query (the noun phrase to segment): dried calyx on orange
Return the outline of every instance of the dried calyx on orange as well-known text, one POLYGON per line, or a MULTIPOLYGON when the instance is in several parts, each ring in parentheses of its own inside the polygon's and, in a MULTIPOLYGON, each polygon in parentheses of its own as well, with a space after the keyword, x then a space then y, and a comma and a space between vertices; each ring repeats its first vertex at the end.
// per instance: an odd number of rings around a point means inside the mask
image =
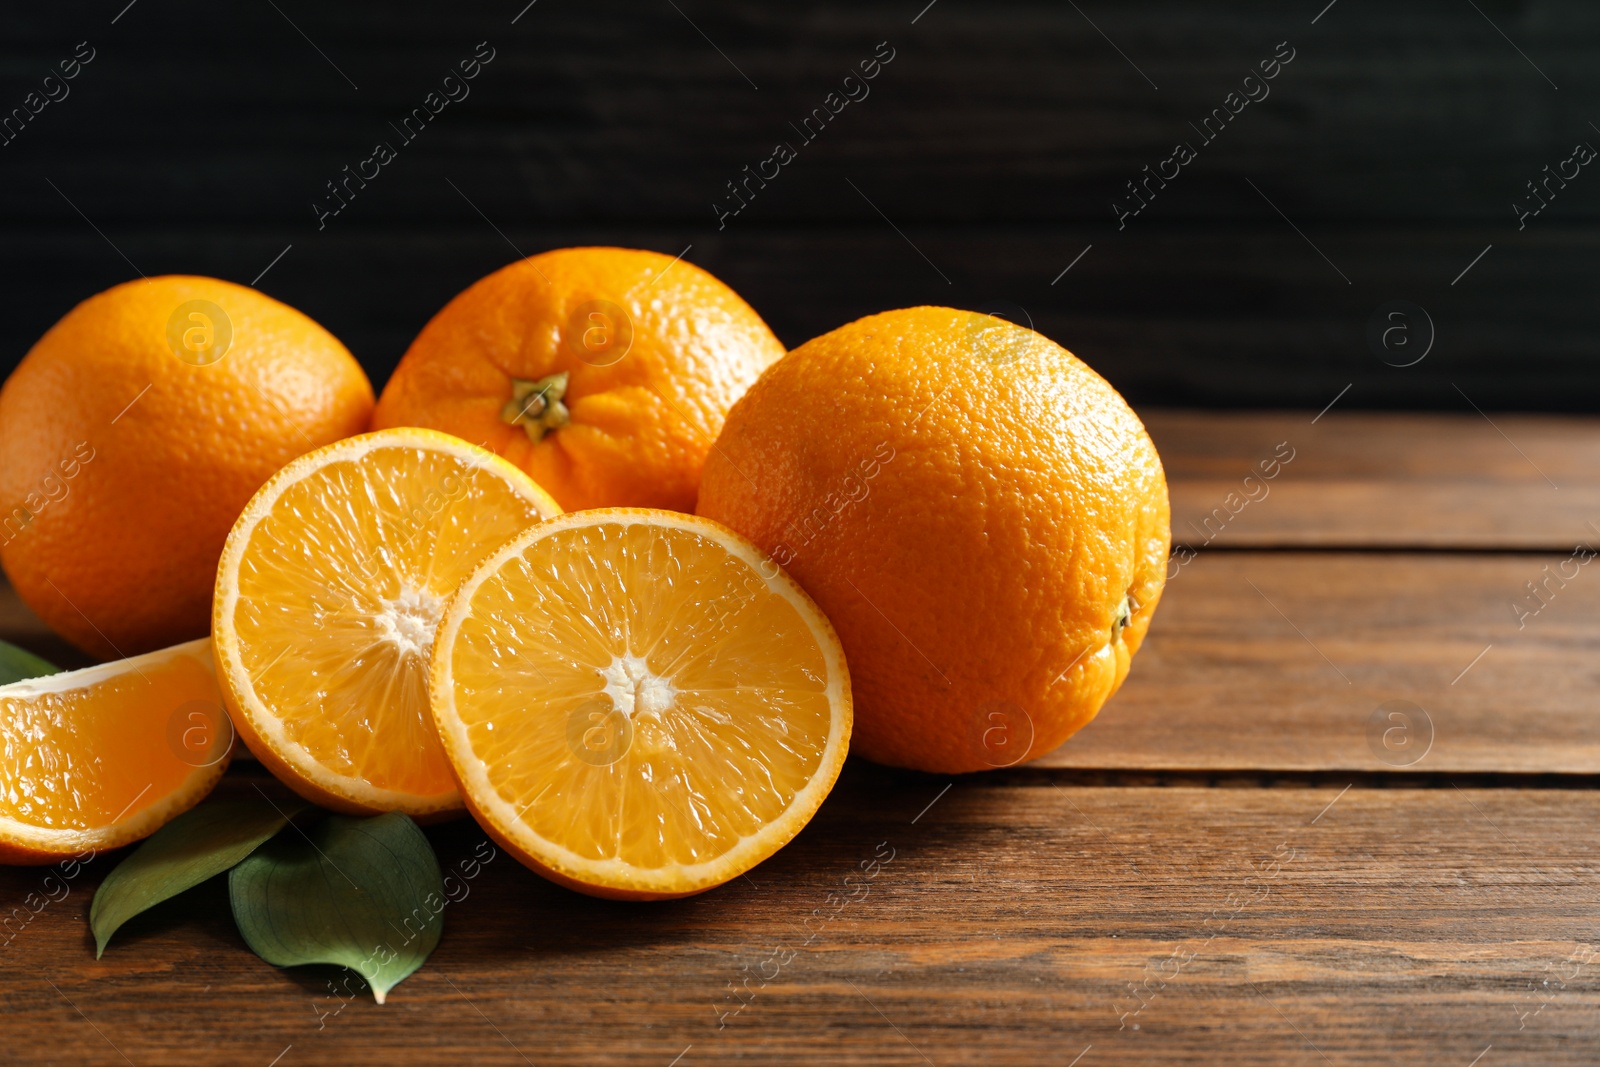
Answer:
POLYGON ((1109 384, 1070 352, 1034 331, 991 316, 946 308, 921 307, 872 315, 805 343, 771 368, 735 406, 705 468, 697 510, 744 534, 786 568, 828 614, 849 658, 857 699, 856 750, 875 761, 930 771, 962 772, 1015 764, 1048 752, 1089 721, 1123 682, 1161 596, 1170 541, 1168 493, 1158 452, 1135 414, 1109 384))
POLYGON ((518 261, 480 280, 446 305, 416 337, 379 398, 374 427, 427 426, 483 443, 527 472, 567 510, 605 506, 642 506, 692 510, 705 458, 731 404, 785 350, 757 314, 727 285, 687 261, 648 251, 604 247, 559 249, 518 261))
POLYGON ((444 816, 463 806, 428 709, 427 662, 445 600, 486 554, 527 526, 560 513, 556 503, 524 474, 492 453, 445 434, 423 429, 393 429, 350 438, 301 457, 274 476, 249 503, 229 536, 217 573, 213 621, 218 677, 238 731, 253 753, 301 795, 331 809, 358 814, 401 810, 415 817, 444 816))
POLYGON ((467 804, 488 832, 525 865, 559 883, 596 896, 660 900, 700 892, 734 878, 777 851, 810 820, 838 776, 851 736, 851 685, 836 635, 813 601, 762 552, 718 524, 691 516, 640 509, 597 509, 562 517, 528 530, 491 555, 463 584, 447 606, 433 651, 430 688, 435 719, 467 804))

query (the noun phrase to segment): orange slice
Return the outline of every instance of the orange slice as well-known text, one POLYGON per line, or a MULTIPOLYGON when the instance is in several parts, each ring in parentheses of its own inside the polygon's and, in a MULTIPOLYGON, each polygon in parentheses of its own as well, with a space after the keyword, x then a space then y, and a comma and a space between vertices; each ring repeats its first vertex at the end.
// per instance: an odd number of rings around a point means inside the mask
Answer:
POLYGON ((207 796, 227 766, 233 740, 214 675, 209 638, 126 659, 0 687, 0 862, 40 864, 119 847, 147 836, 207 796))
POLYGON ((252 498, 229 535, 219 566, 212 618, 218 673, 234 723, 251 751, 303 797, 336 810, 360 814, 399 810, 418 817, 460 811, 461 801, 431 719, 426 688, 428 656, 444 601, 486 554, 526 527, 561 512, 557 504, 521 471, 488 451, 434 430, 397 428, 350 438, 307 454, 283 468, 252 498))
POLYGON ((832 787, 845 758, 852 724, 851 690, 843 654, 831 625, 805 593, 756 547, 711 520, 651 509, 600 509, 571 514, 526 531, 484 561, 450 601, 440 626, 430 669, 433 712, 468 806, 492 836, 527 866, 558 883, 597 896, 631 899, 679 898, 720 885, 775 853, 807 823, 832 787))

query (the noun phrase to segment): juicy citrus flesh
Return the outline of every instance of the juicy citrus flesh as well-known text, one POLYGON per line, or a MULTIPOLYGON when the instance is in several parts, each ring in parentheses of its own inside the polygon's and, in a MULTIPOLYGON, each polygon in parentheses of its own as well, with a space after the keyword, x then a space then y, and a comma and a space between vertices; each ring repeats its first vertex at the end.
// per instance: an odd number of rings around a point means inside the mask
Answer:
POLYGON ((831 627, 805 594, 752 546, 706 519, 633 509, 610 509, 573 514, 526 533, 487 560, 450 603, 433 661, 434 709, 468 801, 483 822, 532 868, 576 889, 604 896, 662 898, 702 891, 738 875, 776 851, 807 822, 835 781, 847 748, 851 718, 848 674, 831 627))
POLYGON ((147 835, 203 798, 224 771, 232 740, 211 663, 210 641, 205 639, 133 658, 0 687, 0 859, 48 862, 54 857, 119 846, 147 835))
POLYGON ((479 280, 442 308, 416 337, 383 390, 373 416, 373 427, 428 426, 481 443, 523 469, 569 510, 607 506, 635 506, 692 511, 702 466, 730 406, 785 349, 756 312, 728 285, 686 260, 644 250, 603 247, 561 248, 517 261, 479 280), (558 427, 532 434, 504 417, 520 383, 541 382, 561 373, 568 376, 560 398, 567 413, 558 427))
POLYGON ((352 811, 404 810, 417 815, 460 808, 453 779, 429 711, 426 670, 434 634, 446 598, 487 553, 527 526, 559 512, 557 505, 524 475, 490 453, 431 430, 391 430, 350 439, 300 459, 268 484, 239 520, 219 570, 215 625, 219 658, 249 747, 314 800, 352 811))

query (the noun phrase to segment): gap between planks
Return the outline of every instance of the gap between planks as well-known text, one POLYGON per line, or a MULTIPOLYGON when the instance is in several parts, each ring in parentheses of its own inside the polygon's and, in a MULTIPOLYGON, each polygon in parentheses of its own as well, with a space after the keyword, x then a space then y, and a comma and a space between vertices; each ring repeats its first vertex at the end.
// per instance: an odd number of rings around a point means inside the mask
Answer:
POLYGON ((1450 789, 1586 790, 1600 787, 1600 774, 1567 772, 1475 771, 1435 771, 1398 768, 1383 770, 1278 770, 1255 768, 1222 769, 1148 768, 1135 769, 1062 767, 1031 764, 1005 770, 958 776, 952 779, 957 786, 967 783, 989 787, 1060 786, 1079 788, 1190 788, 1289 789, 1318 790, 1351 786, 1361 789, 1450 789))

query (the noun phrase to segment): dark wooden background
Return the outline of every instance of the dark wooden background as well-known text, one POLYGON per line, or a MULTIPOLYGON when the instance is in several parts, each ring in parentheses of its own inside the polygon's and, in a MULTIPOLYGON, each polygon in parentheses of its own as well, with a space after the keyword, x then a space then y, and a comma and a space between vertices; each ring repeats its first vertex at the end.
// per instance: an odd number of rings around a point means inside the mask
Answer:
POLYGON ((680 252, 739 288, 790 346, 872 310, 919 303, 1016 304, 1140 403, 1320 407, 1351 382, 1344 406, 1466 408, 1463 391, 1484 408, 1593 409, 1600 384, 1591 333, 1600 322, 1600 167, 1588 167, 1519 233, 1512 202, 1581 140, 1600 145, 1600 7, 1575 0, 1304 0, 1284 2, 936 0, 805 3, 699 0, 317 4, 294 0, 218 5, 186 0, 96 0, 92 3, 8 5, 0 38, 0 109, 10 111, 84 40, 96 57, 0 154, 0 370, 78 300, 139 273, 199 272, 249 283, 289 246, 258 286, 321 320, 353 349, 380 385, 420 325, 459 289, 518 255, 573 243, 617 243, 680 252), (1263 103, 1253 104, 1121 233, 1109 205, 1126 181, 1162 158, 1282 40, 1297 52, 1263 103), (896 58, 745 210, 719 232, 712 206, 743 166, 759 160, 884 40, 896 58), (1364 340, 1369 315, 1395 298, 1426 307, 1438 340, 1423 363, 1400 370, 1378 360, 1364 340), (390 129, 484 40, 495 60, 408 146, 390 129), (379 139, 397 144, 399 156, 319 233, 311 204, 343 167, 365 158, 379 139))

